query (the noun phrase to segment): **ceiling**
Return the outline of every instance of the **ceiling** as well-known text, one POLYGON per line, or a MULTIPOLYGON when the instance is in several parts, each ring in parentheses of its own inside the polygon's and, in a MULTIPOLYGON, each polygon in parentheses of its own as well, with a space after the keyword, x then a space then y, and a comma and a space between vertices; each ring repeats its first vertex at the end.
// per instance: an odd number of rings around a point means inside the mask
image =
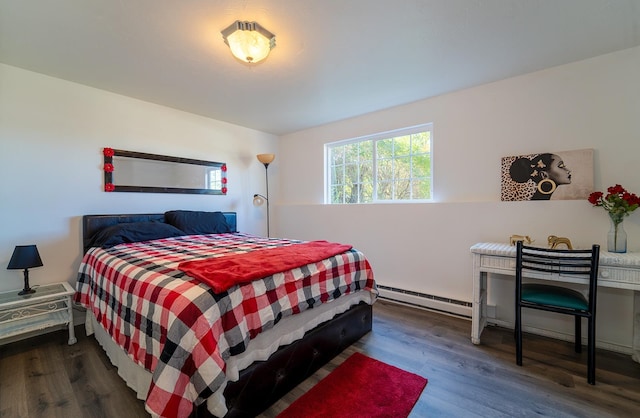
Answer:
POLYGON ((278 135, 285 134, 465 88, 640 45, 640 0, 207 0, 64 0, 46 1, 0 0, 0 62, 40 73, 278 135), (276 46, 267 60, 251 66, 234 59, 219 32, 236 20, 256 21, 276 35, 276 46))

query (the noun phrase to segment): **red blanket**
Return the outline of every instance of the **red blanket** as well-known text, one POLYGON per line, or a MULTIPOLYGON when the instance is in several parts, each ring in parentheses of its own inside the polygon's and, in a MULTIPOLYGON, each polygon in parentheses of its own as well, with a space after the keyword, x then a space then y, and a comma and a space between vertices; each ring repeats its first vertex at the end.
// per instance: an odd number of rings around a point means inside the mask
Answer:
POLYGON ((200 260, 189 261, 180 263, 178 269, 208 285, 217 293, 221 293, 235 285, 248 282, 316 262, 350 250, 353 246, 323 241, 313 241, 274 248, 256 250, 246 253, 234 254, 200 260))

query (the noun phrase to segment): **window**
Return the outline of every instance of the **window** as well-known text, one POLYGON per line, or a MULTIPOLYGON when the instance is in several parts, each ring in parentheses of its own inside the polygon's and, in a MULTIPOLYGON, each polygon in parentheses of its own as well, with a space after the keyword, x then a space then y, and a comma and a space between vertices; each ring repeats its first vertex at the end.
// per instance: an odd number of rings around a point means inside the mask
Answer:
POLYGON ((223 186, 222 181, 222 172, 220 168, 213 169, 208 169, 208 177, 207 181, 208 185, 208 189, 213 190, 221 190, 223 186))
POLYGON ((347 204, 398 201, 427 200, 432 198, 432 161, 431 157, 432 123, 414 127, 325 145, 327 186, 325 202, 331 204, 347 204))

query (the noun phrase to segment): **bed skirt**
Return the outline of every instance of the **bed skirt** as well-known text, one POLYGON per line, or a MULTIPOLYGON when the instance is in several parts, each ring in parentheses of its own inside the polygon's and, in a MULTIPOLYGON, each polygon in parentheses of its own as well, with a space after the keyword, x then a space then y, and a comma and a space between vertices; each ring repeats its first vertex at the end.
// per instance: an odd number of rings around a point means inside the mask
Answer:
MULTIPOLYGON (((358 292, 281 320, 273 329, 256 336, 244 353, 230 358, 227 362, 227 383, 198 408, 194 410, 193 417, 247 417, 257 415, 343 350, 372 329, 372 304, 374 300, 369 292, 358 292)), ((139 399, 145 400, 151 381, 151 373, 133 362, 123 350, 115 344, 106 331, 97 324, 93 315, 87 310, 86 330, 88 335, 93 334, 127 385, 135 391, 139 399)))

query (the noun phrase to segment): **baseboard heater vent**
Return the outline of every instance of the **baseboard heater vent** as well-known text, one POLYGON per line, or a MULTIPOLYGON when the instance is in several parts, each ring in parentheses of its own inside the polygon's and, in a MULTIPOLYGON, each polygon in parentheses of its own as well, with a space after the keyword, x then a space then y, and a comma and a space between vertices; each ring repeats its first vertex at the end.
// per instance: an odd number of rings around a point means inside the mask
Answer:
POLYGON ((413 291, 392 287, 377 284, 380 298, 409 305, 436 311, 461 317, 467 318, 471 318, 472 308, 472 303, 413 291))

